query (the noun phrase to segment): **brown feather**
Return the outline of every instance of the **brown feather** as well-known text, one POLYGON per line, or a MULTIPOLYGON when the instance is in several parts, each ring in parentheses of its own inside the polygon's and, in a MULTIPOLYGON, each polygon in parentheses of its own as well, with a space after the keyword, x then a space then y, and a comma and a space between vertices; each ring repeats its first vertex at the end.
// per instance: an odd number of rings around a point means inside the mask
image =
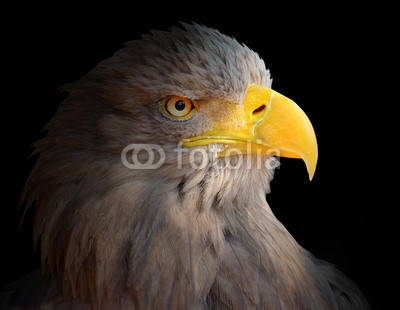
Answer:
POLYGON ((161 116, 158 99, 172 94, 205 101, 213 112, 218 111, 224 118, 222 106, 228 101, 240 104, 249 83, 271 87, 271 78, 263 62, 255 52, 213 29, 197 25, 184 25, 182 29, 174 28, 169 32, 155 32, 130 43, 112 57, 102 62, 79 81, 64 87, 70 93, 46 128, 47 136, 36 144, 40 156, 27 182, 24 197, 28 203, 36 202, 34 241, 40 243, 43 269, 50 280, 49 292, 43 302, 43 308, 73 308, 196 309, 367 309, 367 305, 357 287, 332 267, 318 261, 300 247, 273 214, 265 199, 273 173, 273 169, 257 169, 255 160, 250 158, 253 169, 221 169, 222 160, 198 170, 192 168, 185 154, 182 169, 177 169, 175 146, 182 138, 197 134, 208 126, 207 114, 196 116, 189 122, 174 122, 161 116), (121 162, 121 150, 130 143, 154 143, 162 146, 166 152, 166 163, 157 170, 129 170, 121 162))

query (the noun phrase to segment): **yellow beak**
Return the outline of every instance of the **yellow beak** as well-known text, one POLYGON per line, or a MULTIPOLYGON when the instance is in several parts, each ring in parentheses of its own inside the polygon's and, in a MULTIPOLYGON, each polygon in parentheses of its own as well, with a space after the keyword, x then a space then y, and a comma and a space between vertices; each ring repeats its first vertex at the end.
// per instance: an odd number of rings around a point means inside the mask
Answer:
POLYGON ((211 124, 212 128, 197 136, 182 141, 182 145, 186 147, 204 146, 212 144, 222 144, 226 146, 225 154, 231 154, 226 150, 234 148, 244 154, 261 154, 303 159, 305 163, 311 180, 315 172, 318 155, 317 142, 313 128, 306 114, 290 99, 271 89, 252 84, 248 87, 243 104, 228 103, 226 109, 219 115, 212 116, 211 124))

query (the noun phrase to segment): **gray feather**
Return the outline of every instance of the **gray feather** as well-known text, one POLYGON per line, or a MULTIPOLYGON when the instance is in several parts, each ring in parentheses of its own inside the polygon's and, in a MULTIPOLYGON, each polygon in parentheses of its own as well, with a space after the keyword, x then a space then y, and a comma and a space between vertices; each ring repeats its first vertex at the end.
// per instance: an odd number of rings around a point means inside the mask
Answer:
POLYGON ((65 87, 69 95, 47 127, 47 136, 36 144, 40 156, 27 182, 23 200, 37 203, 34 228, 35 242, 40 244, 43 271, 49 280, 48 288, 39 304, 46 309, 91 308, 168 309, 368 309, 367 303, 355 285, 332 267, 315 259, 297 243, 273 214, 265 198, 269 190, 274 170, 267 168, 257 169, 255 159, 248 158, 254 169, 233 170, 221 167, 222 161, 199 170, 191 168, 187 154, 183 158, 182 169, 177 169, 175 147, 178 141, 201 132, 208 127, 208 113, 195 115, 189 122, 174 122, 161 115, 158 100, 170 94, 207 101, 209 113, 224 119, 223 103, 241 104, 245 91, 250 83, 271 87, 270 74, 261 58, 247 47, 213 29, 197 25, 184 24, 183 29, 174 28, 169 32, 154 31, 140 40, 130 42, 112 57, 102 62, 80 80, 65 87), (122 149, 130 143, 153 143, 163 146, 167 156, 165 164, 156 170, 130 170, 123 165, 120 158, 122 149))

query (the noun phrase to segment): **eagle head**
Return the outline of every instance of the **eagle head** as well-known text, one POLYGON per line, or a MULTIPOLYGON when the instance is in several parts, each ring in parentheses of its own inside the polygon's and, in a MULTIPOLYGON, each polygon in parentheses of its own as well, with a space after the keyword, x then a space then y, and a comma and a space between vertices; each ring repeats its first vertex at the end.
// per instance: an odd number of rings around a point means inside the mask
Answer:
POLYGON ((313 277, 294 267, 284 291, 281 286, 288 274, 283 256, 290 256, 289 262, 303 264, 304 254, 272 213, 265 200, 278 155, 305 160, 310 178, 314 175, 317 159, 317 146, 314 131, 306 115, 295 103, 271 88, 272 79, 263 61, 254 51, 215 30, 191 23, 166 32, 155 31, 127 44, 108 59, 101 62, 81 79, 64 87, 69 94, 47 126, 46 136, 35 145, 39 158, 26 184, 25 197, 28 205, 35 204, 34 240, 40 244, 43 269, 48 276, 55 297, 59 291, 62 300, 77 300, 95 305, 169 305, 173 308, 211 303, 217 298, 228 299, 244 306, 262 299, 261 289, 286 295, 288 308, 307 295, 295 286, 313 277), (269 284, 260 281, 264 276, 273 278, 269 284), (246 282, 246 276, 255 280, 246 282))

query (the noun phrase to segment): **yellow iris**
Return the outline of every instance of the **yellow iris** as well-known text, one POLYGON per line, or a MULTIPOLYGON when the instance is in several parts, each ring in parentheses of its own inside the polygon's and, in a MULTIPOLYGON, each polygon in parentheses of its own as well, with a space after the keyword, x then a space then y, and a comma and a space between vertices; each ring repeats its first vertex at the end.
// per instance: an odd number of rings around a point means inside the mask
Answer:
POLYGON ((164 114, 171 118, 175 120, 183 120, 189 118, 193 113, 196 109, 196 106, 192 100, 183 97, 177 96, 171 96, 164 99, 161 106, 164 114))

